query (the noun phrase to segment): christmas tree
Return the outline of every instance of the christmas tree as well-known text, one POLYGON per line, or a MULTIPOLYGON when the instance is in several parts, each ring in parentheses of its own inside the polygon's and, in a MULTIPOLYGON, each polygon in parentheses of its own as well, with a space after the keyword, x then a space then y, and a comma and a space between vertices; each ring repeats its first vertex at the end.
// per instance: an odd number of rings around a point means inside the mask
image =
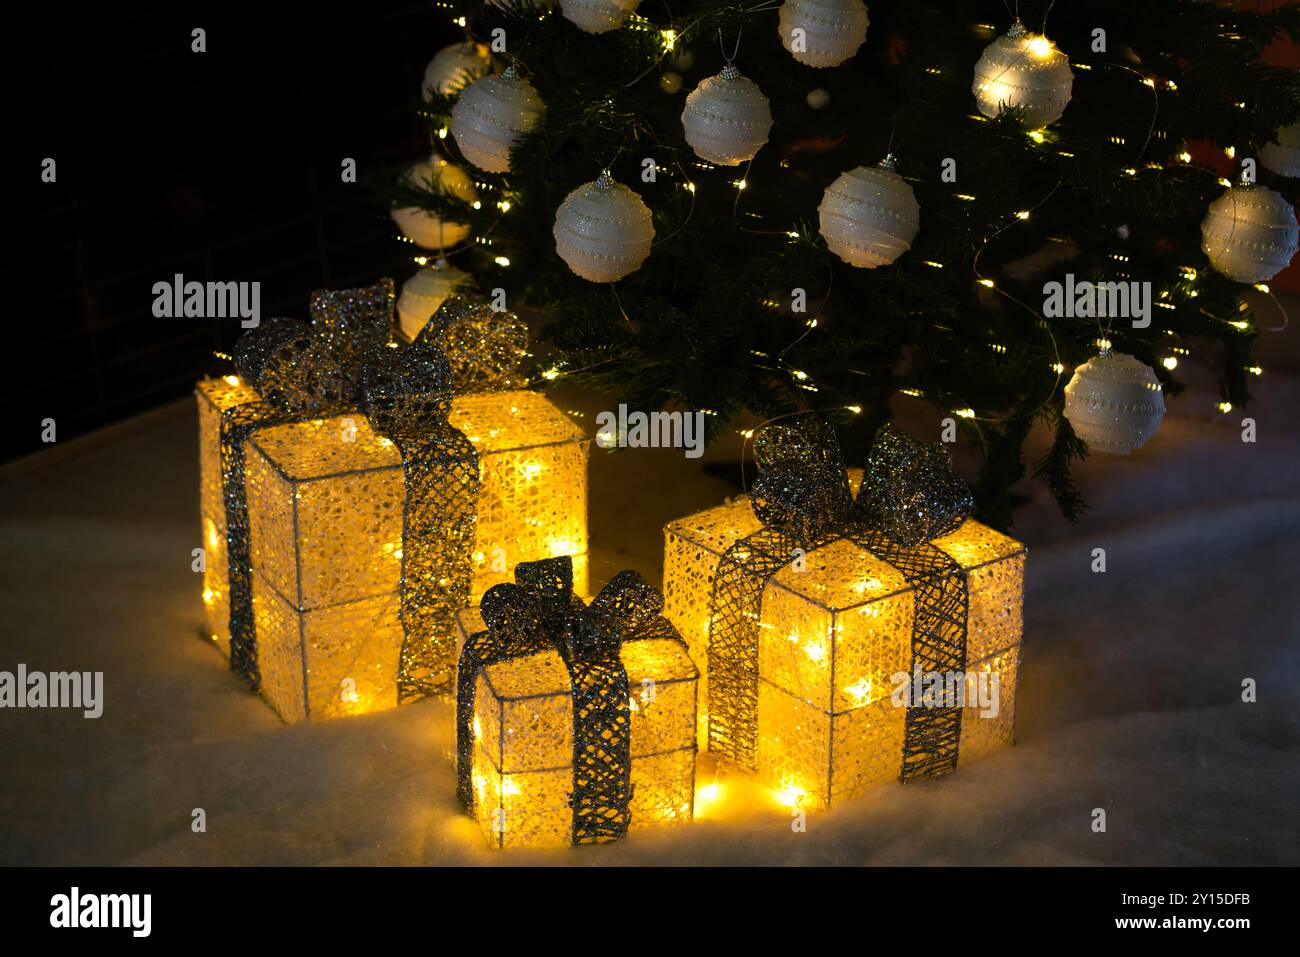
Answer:
POLYGON ((838 427, 847 455, 859 458, 899 392, 923 399, 953 422, 980 460, 975 492, 981 515, 998 526, 1010 523, 1009 487, 1032 470, 1073 519, 1086 507, 1071 471, 1089 449, 1065 415, 1066 385, 1079 366, 1111 347, 1152 368, 1167 396, 1179 392, 1178 359, 1193 356, 1216 369, 1224 404, 1246 405, 1257 321, 1243 296, 1257 276, 1206 258, 1201 227, 1211 203, 1240 181, 1193 158, 1193 149, 1213 149, 1262 188, 1275 190, 1284 216, 1297 191, 1282 161, 1255 161, 1300 115, 1300 84, 1293 72, 1267 66, 1261 51, 1277 35, 1300 38, 1300 8, 1280 4, 1265 13, 1192 0, 1002 3, 871 2, 830 0, 743 3, 725 0, 562 0, 554 10, 515 0, 445 4, 467 42, 430 67, 421 112, 436 153, 466 173, 401 177, 384 197, 393 207, 427 210, 451 240, 425 241, 486 291, 504 290, 511 309, 537 308, 553 350, 534 373, 540 380, 577 381, 608 389, 635 409, 704 409, 711 437, 733 428, 743 409, 765 419, 801 409, 818 409, 838 427), (1100 316, 1071 293, 1090 284, 1136 284, 1128 311, 1100 316), (1025 439, 1040 420, 1054 431, 1048 453, 1027 462, 1025 439), (580 235, 609 206, 604 254, 580 235))

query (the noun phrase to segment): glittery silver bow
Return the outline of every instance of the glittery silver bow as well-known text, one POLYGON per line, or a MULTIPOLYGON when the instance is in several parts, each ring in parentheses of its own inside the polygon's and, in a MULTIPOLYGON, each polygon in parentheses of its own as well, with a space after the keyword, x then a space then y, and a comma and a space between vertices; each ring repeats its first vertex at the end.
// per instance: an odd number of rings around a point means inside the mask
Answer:
POLYGON ((572 685, 574 741, 572 808, 572 840, 575 845, 623 838, 631 819, 630 710, 627 677, 618 653, 623 642, 656 638, 674 640, 686 647, 677 631, 662 615, 663 596, 634 571, 624 571, 613 577, 588 607, 572 590, 572 560, 567 556, 517 565, 515 583, 496 584, 485 593, 479 607, 488 629, 469 637, 460 656, 457 704, 457 797, 472 812, 475 798, 472 784, 474 695, 479 672, 485 665, 555 649, 566 664, 572 685))
MULTIPOLYGON (((913 657, 926 671, 961 670, 965 664, 967 595, 966 576, 958 563, 928 542, 959 527, 973 507, 970 491, 955 474, 941 445, 924 445, 887 424, 878 432, 856 501, 852 496, 848 476, 833 430, 817 416, 807 415, 762 427, 755 436, 755 457, 761 471, 751 490, 751 506, 764 527, 732 544, 720 559, 711 597, 709 636, 709 748, 749 768, 757 768, 758 651, 762 594, 768 580, 798 555, 845 538, 901 571, 916 597, 912 639, 913 657)), ((920 708, 907 711, 901 778, 906 779, 943 773, 956 765, 961 709, 920 708)))
POLYGON ((258 400, 223 411, 221 428, 222 470, 230 574, 232 667, 256 688, 260 682, 252 601, 251 532, 247 511, 244 443, 257 429, 361 409, 376 432, 391 439, 401 454, 405 487, 400 612, 405 637, 398 677, 399 701, 450 691, 454 665, 453 615, 469 601, 479 476, 474 446, 447 421, 455 392, 507 388, 527 344, 527 327, 511 312, 494 312, 486 302, 464 297, 449 298, 412 343, 402 347, 393 338, 394 282, 387 278, 365 288, 314 292, 310 300, 311 324, 279 318, 265 322, 236 343, 235 367, 257 392, 258 400))

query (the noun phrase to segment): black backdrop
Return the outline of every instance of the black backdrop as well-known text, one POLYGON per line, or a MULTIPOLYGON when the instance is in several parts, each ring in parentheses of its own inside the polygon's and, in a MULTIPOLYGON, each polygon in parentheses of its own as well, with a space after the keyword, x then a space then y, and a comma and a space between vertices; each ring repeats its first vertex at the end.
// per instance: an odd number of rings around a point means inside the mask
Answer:
POLYGON ((32 212, 30 231, 10 233, 20 239, 11 279, 20 294, 9 305, 6 381, 26 383, 12 394, 2 453, 5 461, 41 449, 41 421, 53 417, 60 442, 186 395, 199 375, 222 368, 212 351, 228 349, 241 330, 237 319, 157 319, 152 314, 152 285, 178 274, 201 281, 262 281, 262 315, 306 315, 306 295, 314 288, 367 283, 386 273, 401 281, 414 270, 410 255, 364 181, 365 174, 422 157, 429 145, 415 113, 424 65, 460 32, 434 3, 235 3, 48 5, 23 12, 25 22, 7 27, 9 109, 17 115, 8 178, 32 212), (356 158, 363 182, 341 183, 342 158, 356 158), (207 30, 207 53, 191 53, 191 30, 207 30), (40 182, 43 158, 57 161, 57 183, 40 182))

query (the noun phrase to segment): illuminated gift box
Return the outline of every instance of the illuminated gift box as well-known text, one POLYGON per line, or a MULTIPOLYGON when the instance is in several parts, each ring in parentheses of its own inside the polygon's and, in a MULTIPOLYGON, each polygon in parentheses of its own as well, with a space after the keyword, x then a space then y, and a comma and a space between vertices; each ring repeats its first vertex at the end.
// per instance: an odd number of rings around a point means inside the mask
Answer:
MULTIPOLYGON (((250 551, 249 572, 258 690, 286 721, 364 712, 398 704, 405 634, 402 618, 403 544, 409 523, 402 448, 357 410, 315 418, 288 417, 251 430, 243 445, 243 483, 250 551)), ((589 444, 578 427, 541 395, 524 389, 454 395, 444 416, 458 440, 473 446, 478 468, 473 550, 464 556, 472 572, 461 605, 509 576, 515 563, 574 552, 584 587, 586 564, 586 465, 589 444)), ((229 532, 222 480, 221 414, 258 398, 258 392, 235 376, 199 382, 201 512, 207 553, 204 594, 209 634, 228 656, 231 652, 229 532)), ((454 621, 447 615, 445 630, 447 689, 454 670, 454 621)), ((424 550, 438 552, 439 499, 419 520, 433 529, 433 540, 424 550)), ((419 471, 413 480, 435 497, 439 480, 419 471)), ((408 584, 422 580, 407 567, 408 584)))
MULTIPOLYGON (((965 573, 966 593, 942 576, 917 576, 907 559, 892 563, 859 544, 855 536, 874 544, 881 553, 911 554, 877 533, 843 536, 807 549, 803 563, 790 560, 795 540, 783 540, 769 578, 757 583, 755 606, 739 610, 756 618, 751 651, 757 667, 756 715, 747 728, 714 727, 710 743, 710 693, 728 701, 711 683, 718 658, 710 653, 710 630, 726 609, 714 592, 724 554, 765 531, 749 496, 743 497, 671 523, 665 529, 664 613, 684 635, 693 658, 705 668, 698 729, 700 742, 758 771, 762 780, 788 802, 824 807, 879 783, 944 772, 1012 743, 1022 624, 1024 545, 971 519, 919 546, 942 564, 949 559, 965 573), (964 647, 949 648, 944 668, 915 654, 913 631, 918 619, 918 589, 927 601, 941 594, 949 624, 965 621, 964 647), (917 665, 925 673, 965 672, 964 709, 912 709, 897 675, 915 675, 917 665), (948 718, 943 747, 924 740, 926 715, 948 718), (904 767, 905 748, 916 762, 910 774, 904 767)), ((862 470, 847 471, 847 491, 861 500, 862 470)))
POLYGON ((661 614, 662 596, 632 571, 617 575, 587 607, 572 592, 567 558, 518 566, 519 585, 499 585, 485 596, 481 608, 462 611, 458 715, 458 794, 494 847, 557 846, 613 840, 632 829, 691 820, 693 815, 698 671, 677 631, 661 614), (602 636, 621 635, 601 650, 602 636))

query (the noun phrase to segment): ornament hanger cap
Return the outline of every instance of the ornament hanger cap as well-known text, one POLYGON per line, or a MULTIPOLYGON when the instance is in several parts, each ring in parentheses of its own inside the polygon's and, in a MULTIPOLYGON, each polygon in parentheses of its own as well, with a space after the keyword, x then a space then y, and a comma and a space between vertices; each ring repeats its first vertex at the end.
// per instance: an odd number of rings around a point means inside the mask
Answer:
POLYGON ((610 189, 614 185, 614 181, 610 175, 610 171, 606 169, 602 171, 598 178, 595 180, 595 184, 598 189, 610 189))
POLYGON ((1007 37, 1015 39, 1026 36, 1028 32, 1019 17, 1017 16, 1006 34, 1007 37))
POLYGON ((500 76, 501 78, 510 80, 518 78, 519 73, 517 68, 514 64, 510 64, 501 72, 500 76))
POLYGON ((897 162, 894 154, 891 152, 886 154, 878 164, 878 168, 890 171, 897 171, 897 162))
POLYGON ((727 62, 723 67, 719 74, 720 77, 726 80, 732 80, 740 78, 742 75, 740 70, 731 62, 727 62))

